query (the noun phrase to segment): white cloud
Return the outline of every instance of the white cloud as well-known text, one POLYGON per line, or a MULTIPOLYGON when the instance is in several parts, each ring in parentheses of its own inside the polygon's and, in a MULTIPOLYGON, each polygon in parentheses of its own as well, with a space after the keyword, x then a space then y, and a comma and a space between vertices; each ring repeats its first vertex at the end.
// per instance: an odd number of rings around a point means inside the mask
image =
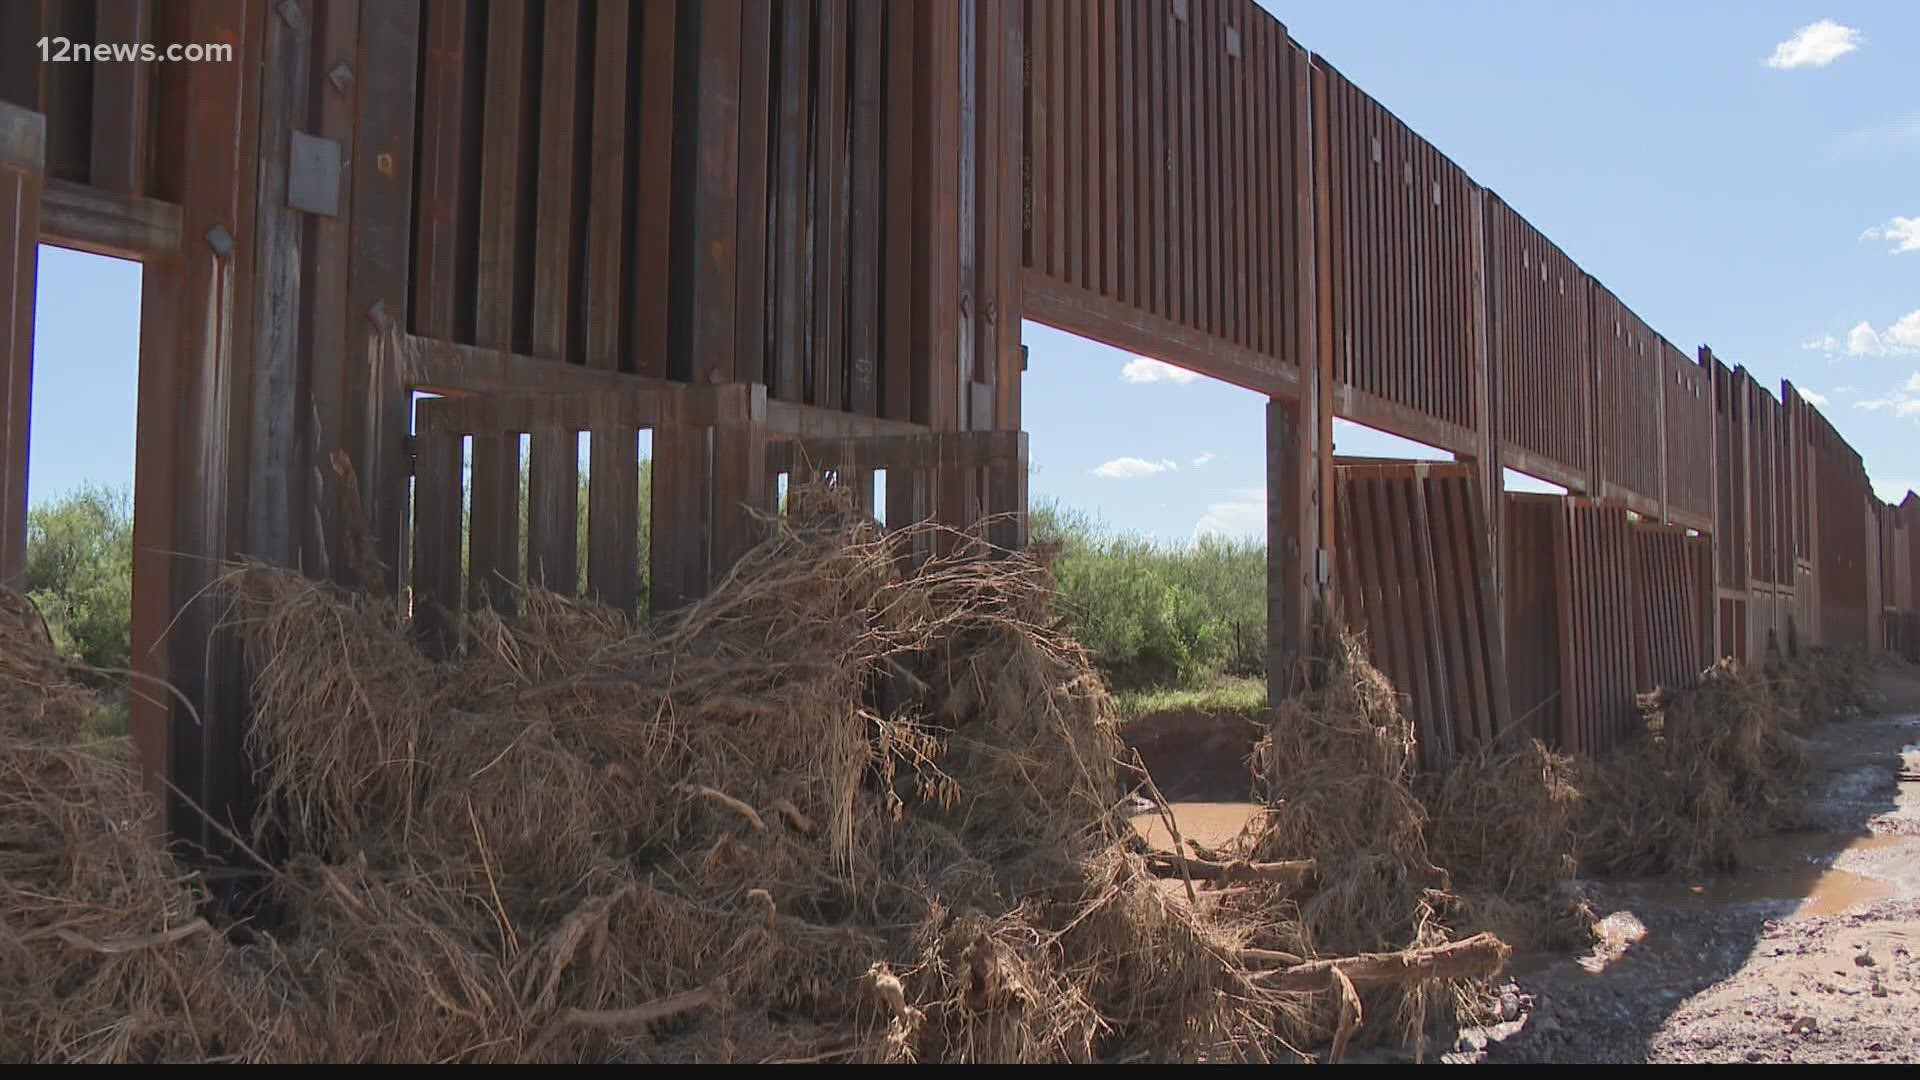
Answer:
POLYGON ((1884 351, 1882 341, 1869 322, 1862 321, 1849 331, 1846 340, 1846 350, 1851 355, 1879 355, 1884 351))
POLYGON ((1810 389, 1799 389, 1798 393, 1803 400, 1817 407, 1826 407, 1829 403, 1829 399, 1824 395, 1810 389))
POLYGON ((1909 377, 1905 384, 1890 391, 1882 397, 1854 402, 1854 407, 1863 411, 1876 413, 1885 412, 1897 418, 1920 420, 1920 371, 1915 371, 1909 377))
POLYGON ((1889 254, 1898 254, 1906 252, 1920 252, 1920 217, 1906 217, 1896 216, 1886 225, 1869 228, 1862 233, 1861 240, 1884 240, 1893 244, 1889 254))
POLYGON ((1884 347, 1890 352, 1920 351, 1920 308, 1903 315, 1881 336, 1884 347))
POLYGON ((1125 382, 1136 384, 1146 384, 1168 382, 1180 384, 1189 383, 1197 379, 1198 375, 1194 372, 1145 357, 1136 357, 1123 366, 1121 374, 1125 382))
POLYGON ((1785 70, 1807 67, 1822 67, 1859 48, 1864 41, 1858 30, 1844 26, 1827 19, 1822 20, 1801 28, 1789 39, 1778 44, 1766 62, 1768 67, 1785 70))
POLYGON ((1216 459, 1216 454, 1211 451, 1207 451, 1192 459, 1190 463, 1193 467, 1201 467, 1206 465, 1216 459))
MULTIPOLYGON (((1831 359, 1842 354, 1853 357, 1901 356, 1920 354, 1920 308, 1901 316, 1883 329, 1876 329, 1871 321, 1863 320, 1852 327, 1840 342, 1830 335, 1805 339, 1801 345, 1806 350, 1823 352, 1831 359)), ((1851 392, 1853 387, 1837 387, 1829 393, 1838 394, 1851 392)))
POLYGON ((1177 464, 1169 459, 1153 461, 1131 456, 1126 456, 1106 461, 1091 471, 1093 475, 1105 479, 1137 479, 1177 470, 1177 464))
POLYGON ((1855 388, 1850 385, 1842 386, 1834 387, 1829 393, 1834 396, 1843 396, 1855 393, 1855 388))
POLYGON ((1266 537, 1266 491, 1262 488, 1247 488, 1234 493, 1228 500, 1208 504, 1206 511, 1193 527, 1194 539, 1207 535, 1266 537))
POLYGON ((1886 123, 1853 129, 1846 133, 1839 142, 1842 149, 1857 150, 1904 146, 1909 143, 1920 142, 1920 117, 1910 117, 1886 123))

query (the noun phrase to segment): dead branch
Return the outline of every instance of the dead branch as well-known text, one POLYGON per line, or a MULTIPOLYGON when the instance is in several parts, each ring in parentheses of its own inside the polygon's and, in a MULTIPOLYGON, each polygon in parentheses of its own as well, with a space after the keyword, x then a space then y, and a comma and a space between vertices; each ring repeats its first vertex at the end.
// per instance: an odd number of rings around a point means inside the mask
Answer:
POLYGON ((1363 1021, 1363 1009, 1361 1000, 1351 979, 1339 969, 1335 967, 1333 974, 1340 1003, 1338 1024, 1329 1053, 1328 1063, 1339 1063, 1352 1036, 1363 1021))
MULTIPOLYGON (((1168 827, 1176 852, 1185 851, 1186 845, 1173 814, 1147 769, 1137 749, 1131 750, 1132 766, 1142 778, 1161 817, 1168 827)), ((1197 897, 1192 874, 1182 857, 1179 866, 1189 903, 1197 905, 1197 897)))
POLYGON ((755 809, 746 803, 709 786, 683 783, 675 785, 675 790, 688 795, 706 798, 730 809, 744 817, 757 832, 767 832, 766 822, 755 809))
POLYGON ((1193 853, 1202 859, 1213 861, 1225 861, 1222 856, 1217 850, 1189 837, 1185 842, 1193 853))
POLYGON ((769 891, 763 888, 753 888, 748 891, 747 898, 763 907, 766 928, 771 931, 776 923, 777 909, 776 904, 769 891))
MULTIPOLYGON (((547 967, 545 980, 532 1011, 543 1014, 554 1005, 562 977, 573 961, 582 943, 589 943, 589 959, 594 961, 604 950, 610 913, 613 906, 633 891, 634 886, 630 883, 610 894, 588 900, 567 916, 543 944, 543 948, 528 956, 545 958, 547 967)), ((538 977, 540 966, 536 963, 528 966, 520 991, 523 1000, 531 991, 534 980, 538 977)))
POLYGON ((1312 859, 1268 862, 1253 862, 1245 860, 1216 861, 1178 855, 1166 852, 1153 852, 1148 858, 1150 868, 1161 876, 1170 877, 1177 873, 1190 879, 1236 883, 1258 882, 1277 883, 1298 886, 1312 879, 1316 873, 1316 864, 1312 859))
POLYGON ((780 799, 773 802, 770 808, 788 821, 796 830, 804 835, 811 836, 815 834, 815 826, 813 821, 788 799, 780 799))
POLYGON ((210 928, 205 919, 197 917, 171 929, 137 937, 114 939, 103 942, 97 942, 71 930, 62 928, 54 931, 54 935, 69 946, 105 955, 120 955, 158 946, 176 943, 210 928))
POLYGON ((904 986, 900 980, 890 972, 884 963, 877 962, 869 969, 868 979, 875 992, 890 1008, 906 1033, 912 1033, 924 1018, 924 1013, 906 1002, 904 986))
POLYGON ((1481 933, 1455 943, 1391 953, 1364 953, 1349 957, 1316 960, 1284 968, 1254 973, 1251 979, 1265 988, 1286 991, 1319 991, 1334 988, 1343 977, 1357 987, 1412 983, 1430 979, 1465 979, 1489 977, 1499 972, 1512 949, 1492 933, 1481 933))
POLYGON ((529 1056, 535 1054, 565 1027, 576 1026, 615 1030, 629 1029, 672 1017, 724 1001, 726 996, 725 979, 717 979, 706 986, 629 1008, 609 1010, 586 1010, 571 1006, 559 1014, 541 1033, 529 1049, 529 1056))

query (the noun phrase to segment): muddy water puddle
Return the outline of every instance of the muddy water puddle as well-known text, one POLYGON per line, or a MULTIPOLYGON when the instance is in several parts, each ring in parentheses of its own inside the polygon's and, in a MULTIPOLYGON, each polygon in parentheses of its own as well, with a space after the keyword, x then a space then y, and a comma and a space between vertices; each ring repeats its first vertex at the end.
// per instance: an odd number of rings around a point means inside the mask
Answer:
MULTIPOLYGON (((1245 826, 1260 815, 1263 806, 1250 802, 1172 802, 1168 806, 1183 837, 1209 847, 1217 848, 1232 840, 1245 826)), ((1163 816, 1158 810, 1134 815, 1130 819, 1136 831, 1155 849, 1171 851, 1175 846, 1163 816)))
MULTIPOLYGON (((1741 845, 1738 871, 1647 884, 1646 897, 1677 906, 1732 906, 1762 903, 1795 904, 1789 918, 1806 918, 1840 913, 1856 906, 1892 897, 1895 891, 1892 883, 1833 865, 1847 853, 1871 851, 1901 844, 1908 838, 1890 836, 1789 833, 1758 838, 1741 845)), ((1168 805, 1183 837, 1209 847, 1223 847, 1260 816, 1262 806, 1251 802, 1174 802, 1168 805)), ((1170 851, 1175 846, 1163 815, 1158 810, 1132 815, 1133 828, 1153 847, 1170 851)))
POLYGON ((1798 903, 1787 917, 1796 919, 1835 914, 1895 895, 1891 882, 1836 867, 1834 863, 1847 853, 1870 851, 1899 844, 1904 839, 1897 836, 1850 836, 1819 833, 1793 833, 1760 838, 1740 846, 1740 868, 1731 873, 1664 883, 1649 889, 1649 896, 1676 905, 1729 906, 1762 903, 1798 903))

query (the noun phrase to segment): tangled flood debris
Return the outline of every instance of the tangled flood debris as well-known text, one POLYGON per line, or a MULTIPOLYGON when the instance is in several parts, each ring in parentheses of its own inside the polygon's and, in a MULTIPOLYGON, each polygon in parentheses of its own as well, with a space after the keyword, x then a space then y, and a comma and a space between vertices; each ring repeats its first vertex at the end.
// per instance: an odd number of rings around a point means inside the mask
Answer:
MULTIPOLYGON (((883 534, 831 490, 800 489, 771 532, 704 601, 649 627, 586 603, 536 590, 515 593, 512 615, 476 614, 450 657, 427 653, 393 607, 261 564, 234 567, 222 584, 255 677, 251 741, 264 809, 247 849, 271 853, 256 925, 214 927, 205 886, 153 843, 154 821, 125 746, 85 735, 88 703, 17 596, 1 615, 0 710, 0 1059, 28 1061, 941 1061, 1297 1060, 1355 1038, 1407 1039, 1498 970, 1508 946, 1476 928, 1435 857, 1480 862, 1468 877, 1491 880, 1499 855, 1436 830, 1410 776, 1411 735, 1391 688, 1349 639, 1325 687, 1278 710, 1257 756, 1269 811, 1227 851, 1149 852, 1123 814, 1133 782, 1100 677, 1052 613, 1048 567, 1023 555, 986 559, 957 534, 928 529, 883 534), (900 553, 917 540, 945 553, 903 572, 900 553)), ((1514 875, 1494 892, 1524 904, 1570 874, 1571 847, 1539 842, 1553 868, 1514 875)), ((1464 817, 1473 798, 1441 786, 1440 814, 1464 817)))

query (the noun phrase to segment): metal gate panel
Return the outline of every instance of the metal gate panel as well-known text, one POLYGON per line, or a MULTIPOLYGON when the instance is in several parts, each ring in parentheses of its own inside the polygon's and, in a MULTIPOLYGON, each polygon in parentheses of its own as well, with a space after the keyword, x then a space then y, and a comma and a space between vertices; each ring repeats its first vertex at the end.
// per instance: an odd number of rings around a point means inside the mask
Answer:
POLYGON ((1414 720, 1424 768, 1443 769, 1462 750, 1493 738, 1510 725, 1507 667, 1486 531, 1480 517, 1475 469, 1462 463, 1393 462, 1337 466, 1337 591, 1348 627, 1364 633, 1371 658, 1403 696, 1414 720))

